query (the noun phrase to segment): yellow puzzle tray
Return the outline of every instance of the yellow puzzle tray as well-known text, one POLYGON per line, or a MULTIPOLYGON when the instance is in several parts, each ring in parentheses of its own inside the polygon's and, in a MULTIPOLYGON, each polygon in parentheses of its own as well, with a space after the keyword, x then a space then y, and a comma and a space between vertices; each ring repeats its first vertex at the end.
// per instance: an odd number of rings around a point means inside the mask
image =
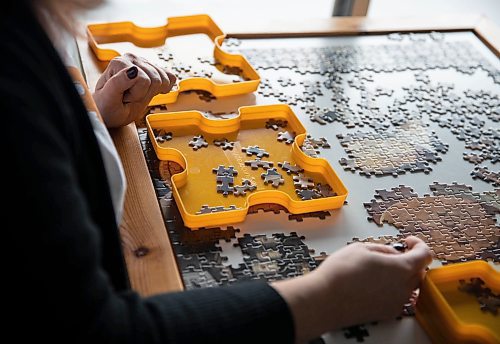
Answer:
POLYGON ((124 42, 130 42, 140 47, 152 48, 164 45, 168 37, 196 34, 206 34, 214 43, 213 55, 215 60, 222 65, 240 70, 245 79, 241 81, 229 83, 218 83, 206 77, 191 77, 180 81, 177 87, 167 94, 159 94, 152 99, 150 105, 166 104, 175 102, 180 92, 192 90, 205 90, 217 97, 251 93, 257 89, 261 78, 244 56, 237 54, 231 54, 223 51, 221 46, 226 36, 208 15, 193 15, 195 16, 172 17, 167 19, 167 24, 163 26, 150 28, 140 27, 131 22, 122 22, 87 25, 87 33, 89 45, 98 59, 102 61, 108 61, 120 55, 116 50, 103 48, 101 44, 124 42))
POLYGON ((185 169, 171 178, 173 193, 186 227, 193 228, 226 225, 244 221, 250 206, 265 203, 279 204, 287 208, 290 213, 297 214, 339 208, 344 204, 348 191, 326 159, 306 155, 301 147, 305 140, 310 140, 304 127, 288 105, 273 105, 240 107, 238 116, 230 119, 218 120, 208 119, 197 111, 151 114, 146 117, 149 135, 153 143, 156 154, 160 160, 174 161, 185 169))
POLYGON ((500 343, 500 273, 487 263, 483 261, 464 262, 431 270, 427 274, 420 291, 416 313, 417 319, 434 343, 500 343))

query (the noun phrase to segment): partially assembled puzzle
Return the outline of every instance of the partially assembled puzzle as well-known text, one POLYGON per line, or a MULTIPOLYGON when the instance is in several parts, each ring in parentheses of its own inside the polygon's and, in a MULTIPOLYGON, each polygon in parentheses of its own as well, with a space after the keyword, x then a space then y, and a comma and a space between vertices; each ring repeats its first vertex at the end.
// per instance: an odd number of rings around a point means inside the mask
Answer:
MULTIPOLYGON (((166 26, 149 30, 152 39, 138 33, 146 29, 130 24, 89 27, 91 46, 102 61, 131 50, 176 73, 181 81, 172 94, 156 97, 148 111, 149 117, 137 123, 141 143, 186 289, 222 286, 245 280, 278 280, 303 274, 317 267, 332 250, 353 242, 374 242, 405 250, 404 238, 412 234, 425 241, 431 249, 436 263, 452 267, 458 263, 484 261, 497 268, 500 261, 500 170, 500 62, 473 33, 395 33, 377 36, 270 39, 239 39, 226 37, 218 27, 204 16, 171 18, 166 26), (125 27, 134 34, 129 41, 136 45, 120 46, 120 31, 125 27), (351 191, 347 202, 345 184, 351 191)), ((491 281, 472 273, 445 285, 452 298, 467 298, 470 313, 488 321, 498 321, 498 289, 491 288, 491 281)), ((375 323, 343 329, 345 339, 361 342, 367 340, 375 323)), ((416 292, 402 310, 403 315, 415 315, 416 292)))

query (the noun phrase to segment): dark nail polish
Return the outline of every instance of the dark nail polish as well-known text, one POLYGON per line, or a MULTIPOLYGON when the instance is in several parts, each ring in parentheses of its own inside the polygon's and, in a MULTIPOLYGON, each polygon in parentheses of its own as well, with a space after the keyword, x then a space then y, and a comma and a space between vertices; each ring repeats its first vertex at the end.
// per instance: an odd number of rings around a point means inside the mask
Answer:
POLYGON ((129 79, 133 79, 137 77, 138 73, 138 68, 136 66, 132 66, 134 67, 129 68, 126 72, 129 79))

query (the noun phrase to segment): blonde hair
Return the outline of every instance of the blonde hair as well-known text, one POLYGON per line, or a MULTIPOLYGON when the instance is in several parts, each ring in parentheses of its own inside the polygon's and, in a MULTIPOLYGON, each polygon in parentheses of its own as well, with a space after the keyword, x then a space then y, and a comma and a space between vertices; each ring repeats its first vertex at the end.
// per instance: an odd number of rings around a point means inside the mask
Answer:
POLYGON ((80 32, 76 18, 76 14, 81 11, 88 10, 97 7, 106 1, 104 0, 32 0, 32 3, 38 15, 40 20, 46 24, 51 24, 55 22, 57 25, 65 29, 69 32, 77 36, 80 32))

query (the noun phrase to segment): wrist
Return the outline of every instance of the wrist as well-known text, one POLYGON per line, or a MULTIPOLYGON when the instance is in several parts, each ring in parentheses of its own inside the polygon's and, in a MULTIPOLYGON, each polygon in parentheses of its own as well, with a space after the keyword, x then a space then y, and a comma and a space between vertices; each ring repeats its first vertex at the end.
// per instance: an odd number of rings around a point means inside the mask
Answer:
POLYGON ((332 297, 328 292, 328 283, 321 274, 314 272, 292 279, 275 282, 270 285, 284 298, 288 305, 294 321, 296 341, 298 343, 302 343, 317 337, 331 329, 337 326, 331 321, 335 318, 330 306, 332 297))

